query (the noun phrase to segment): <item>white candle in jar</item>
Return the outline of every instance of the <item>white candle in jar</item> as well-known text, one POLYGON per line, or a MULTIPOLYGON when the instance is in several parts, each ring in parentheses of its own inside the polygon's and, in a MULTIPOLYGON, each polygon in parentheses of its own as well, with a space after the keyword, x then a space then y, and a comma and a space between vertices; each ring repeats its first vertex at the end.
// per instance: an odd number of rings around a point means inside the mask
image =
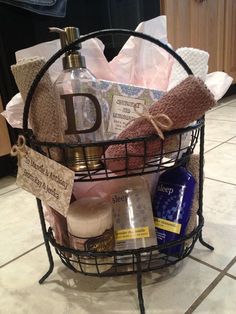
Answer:
MULTIPOLYGON (((71 247, 83 251, 104 252, 114 250, 113 222, 112 207, 110 203, 98 197, 92 197, 90 198, 82 198, 72 203, 69 208, 67 219, 70 243, 71 247)), ((103 272, 111 268, 112 258, 97 258, 98 269, 97 269, 95 257, 79 257, 73 256, 78 260, 72 265, 79 270, 92 273, 97 272, 103 272)))

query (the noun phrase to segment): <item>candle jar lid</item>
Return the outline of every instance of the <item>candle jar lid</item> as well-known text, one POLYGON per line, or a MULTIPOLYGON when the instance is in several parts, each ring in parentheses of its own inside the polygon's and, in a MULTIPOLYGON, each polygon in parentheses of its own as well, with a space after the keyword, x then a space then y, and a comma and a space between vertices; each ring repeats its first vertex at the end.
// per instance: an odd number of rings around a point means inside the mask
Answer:
POLYGON ((108 202, 100 198, 96 197, 91 197, 89 198, 82 198, 74 202, 70 205, 69 210, 67 215, 68 229, 71 234, 78 237, 86 238, 95 237, 103 234, 106 230, 111 229, 113 224, 112 205, 108 202))

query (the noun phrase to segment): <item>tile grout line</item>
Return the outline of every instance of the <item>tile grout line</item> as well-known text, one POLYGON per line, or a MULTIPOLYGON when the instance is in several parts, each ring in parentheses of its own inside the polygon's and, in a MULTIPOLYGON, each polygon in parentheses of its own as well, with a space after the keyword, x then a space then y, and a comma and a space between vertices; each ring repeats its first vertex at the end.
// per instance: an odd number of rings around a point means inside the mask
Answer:
POLYGON ((236 280, 236 276, 232 275, 228 273, 225 275, 229 277, 232 279, 236 280))
POLYGON ((236 138, 236 136, 233 136, 233 137, 227 140, 226 143, 231 144, 235 144, 233 143, 229 143, 230 140, 231 142, 231 140, 236 138))
POLYGON ((220 142, 219 145, 216 146, 212 148, 205 152, 208 152, 213 149, 214 149, 219 146, 223 144, 230 144, 232 143, 227 143, 236 137, 236 135, 233 136, 229 138, 229 139, 222 142, 218 140, 215 140, 207 139, 207 137, 205 137, 204 141, 220 142))
POLYGON ((221 103, 218 99, 217 104, 217 105, 210 110, 213 111, 214 111, 223 107, 228 106, 235 106, 234 104, 236 100, 236 99, 233 99, 229 100, 230 101, 223 103, 225 102, 221 103))
MULTIPOLYGON (((209 141, 214 142, 219 144, 207 150, 204 150, 204 155, 209 152, 217 148, 222 145, 227 143, 228 144, 232 144, 234 143, 229 143, 227 142, 235 138, 236 136, 233 136, 233 137, 227 140, 222 142, 218 140, 214 140, 205 138, 204 141, 205 143, 205 141, 209 141)), ((205 144, 204 142, 204 146, 205 148, 205 144)))
MULTIPOLYGON (((228 143, 228 142, 236 137, 236 136, 234 136, 232 137, 224 142, 224 143, 228 143)), ((230 142, 229 144, 231 144, 230 142)))
POLYGON ((195 257, 191 255, 188 257, 202 264, 215 270, 219 272, 223 271, 221 269, 214 266, 210 264, 195 257))
POLYGON ((226 143, 225 142, 221 142, 223 143, 220 143, 212 148, 208 150, 207 150, 203 153, 205 154, 211 151, 216 148, 217 148, 222 145, 226 143))
MULTIPOLYGON (((205 151, 204 153, 207 153, 220 146, 224 144, 232 144, 234 143, 230 143, 228 142, 236 137, 236 136, 234 136, 230 138, 229 139, 219 143, 219 144, 214 147, 210 149, 205 151)), ((205 140, 211 141, 215 141, 213 140, 212 140, 205 138, 205 140)))
POLYGON ((236 261, 236 255, 229 263, 217 276, 210 284, 200 295, 193 303, 189 308, 184 314, 192 314, 197 307, 204 301, 211 292, 218 284, 223 278, 231 267, 236 261))
MULTIPOLYGON (((216 267, 215 266, 210 264, 195 257, 191 255, 189 255, 189 259, 190 258, 200 263, 213 269, 220 272, 223 271, 220 268, 216 267)), ((231 273, 228 273, 224 274, 232 279, 236 280, 236 276, 229 274, 231 273)))
POLYGON ((0 193, 0 197, 9 193, 13 191, 15 191, 21 188, 19 187, 16 188, 11 190, 10 190, 6 192, 0 193))
MULTIPOLYGON (((206 262, 199 259, 191 255, 189 255, 189 258, 194 260, 200 263, 213 269, 219 272, 223 271, 219 268, 206 262)), ((231 273, 226 273, 225 275, 231 278, 236 280, 236 276, 229 274, 231 273)))
POLYGON ((211 139, 205 138, 204 141, 207 142, 205 141, 217 143, 222 143, 222 140, 216 139, 211 139))
POLYGON ((217 103, 217 105, 210 110, 209 113, 220 109, 224 107, 230 105, 226 103, 227 104, 223 104, 217 103))
POLYGON ((206 179, 218 182, 226 184, 233 186, 236 186, 236 184, 224 181, 212 178, 208 177, 205 177, 205 179, 206 179))
MULTIPOLYGON (((210 149, 205 152, 204 153, 205 156, 205 153, 207 153, 224 144, 230 144, 232 143, 228 143, 228 142, 236 137, 236 136, 234 136, 229 139, 225 141, 224 141, 218 145, 210 149)), ((218 182, 234 186, 236 186, 236 184, 231 183, 216 179, 210 178, 205 176, 205 179, 207 179, 218 182)))
MULTIPOLYGON (((204 151, 204 154, 209 152, 215 149, 224 144, 232 144, 234 143, 230 143, 228 142, 236 137, 236 136, 234 136, 230 138, 229 139, 219 143, 219 144, 212 148, 208 150, 204 151)), ((206 140, 211 141, 215 141, 210 139, 205 138, 205 141, 208 141, 206 140)), ((205 142, 204 144, 205 147, 205 142)))
POLYGON ((10 264, 24 256, 38 248, 44 244, 44 242, 34 247, 18 256, 9 261, 4 264, 0 265, 0 269, 10 264))

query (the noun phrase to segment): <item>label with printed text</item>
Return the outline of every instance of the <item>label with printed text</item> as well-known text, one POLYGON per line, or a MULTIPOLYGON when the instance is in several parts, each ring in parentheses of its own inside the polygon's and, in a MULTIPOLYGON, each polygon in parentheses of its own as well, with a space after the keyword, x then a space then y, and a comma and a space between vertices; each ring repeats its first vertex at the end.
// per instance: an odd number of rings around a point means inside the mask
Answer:
POLYGON ((181 224, 164 219, 158 218, 154 218, 155 223, 155 227, 160 229, 168 231, 173 233, 180 234, 181 228, 181 224))
POLYGON ((110 119, 109 124, 108 131, 116 134, 120 134, 131 120, 139 117, 139 116, 135 111, 134 106, 136 106, 136 110, 140 113, 143 113, 143 106, 141 106, 145 104, 145 100, 133 98, 115 95, 113 96, 112 105, 110 119))
POLYGON ((58 163, 40 154, 26 146, 25 147, 25 156, 21 157, 18 168, 17 180, 16 182, 18 186, 31 193, 44 202, 65 216, 68 210, 70 202, 74 180, 74 172, 58 163))
POLYGON ((150 237, 149 229, 146 225, 145 227, 134 228, 124 229, 117 230, 115 233, 116 241, 121 241, 133 239, 146 238, 150 237))

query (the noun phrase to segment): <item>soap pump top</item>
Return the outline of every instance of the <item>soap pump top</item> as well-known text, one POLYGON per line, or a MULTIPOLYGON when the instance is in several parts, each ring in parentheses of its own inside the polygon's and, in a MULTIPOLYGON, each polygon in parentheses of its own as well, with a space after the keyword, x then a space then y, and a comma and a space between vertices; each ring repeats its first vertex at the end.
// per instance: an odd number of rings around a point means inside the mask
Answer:
MULTIPOLYGON (((62 60, 64 70, 70 69, 81 68, 86 68, 86 64, 84 56, 82 56, 79 50, 81 49, 81 45, 82 44, 78 43, 70 50, 65 53, 65 55, 62 60)), ((48 31, 53 32, 59 33, 60 36, 61 46, 63 48, 67 45, 68 45, 79 39, 80 35, 79 29, 75 27, 66 27, 62 29, 55 27, 50 27, 48 31)))

